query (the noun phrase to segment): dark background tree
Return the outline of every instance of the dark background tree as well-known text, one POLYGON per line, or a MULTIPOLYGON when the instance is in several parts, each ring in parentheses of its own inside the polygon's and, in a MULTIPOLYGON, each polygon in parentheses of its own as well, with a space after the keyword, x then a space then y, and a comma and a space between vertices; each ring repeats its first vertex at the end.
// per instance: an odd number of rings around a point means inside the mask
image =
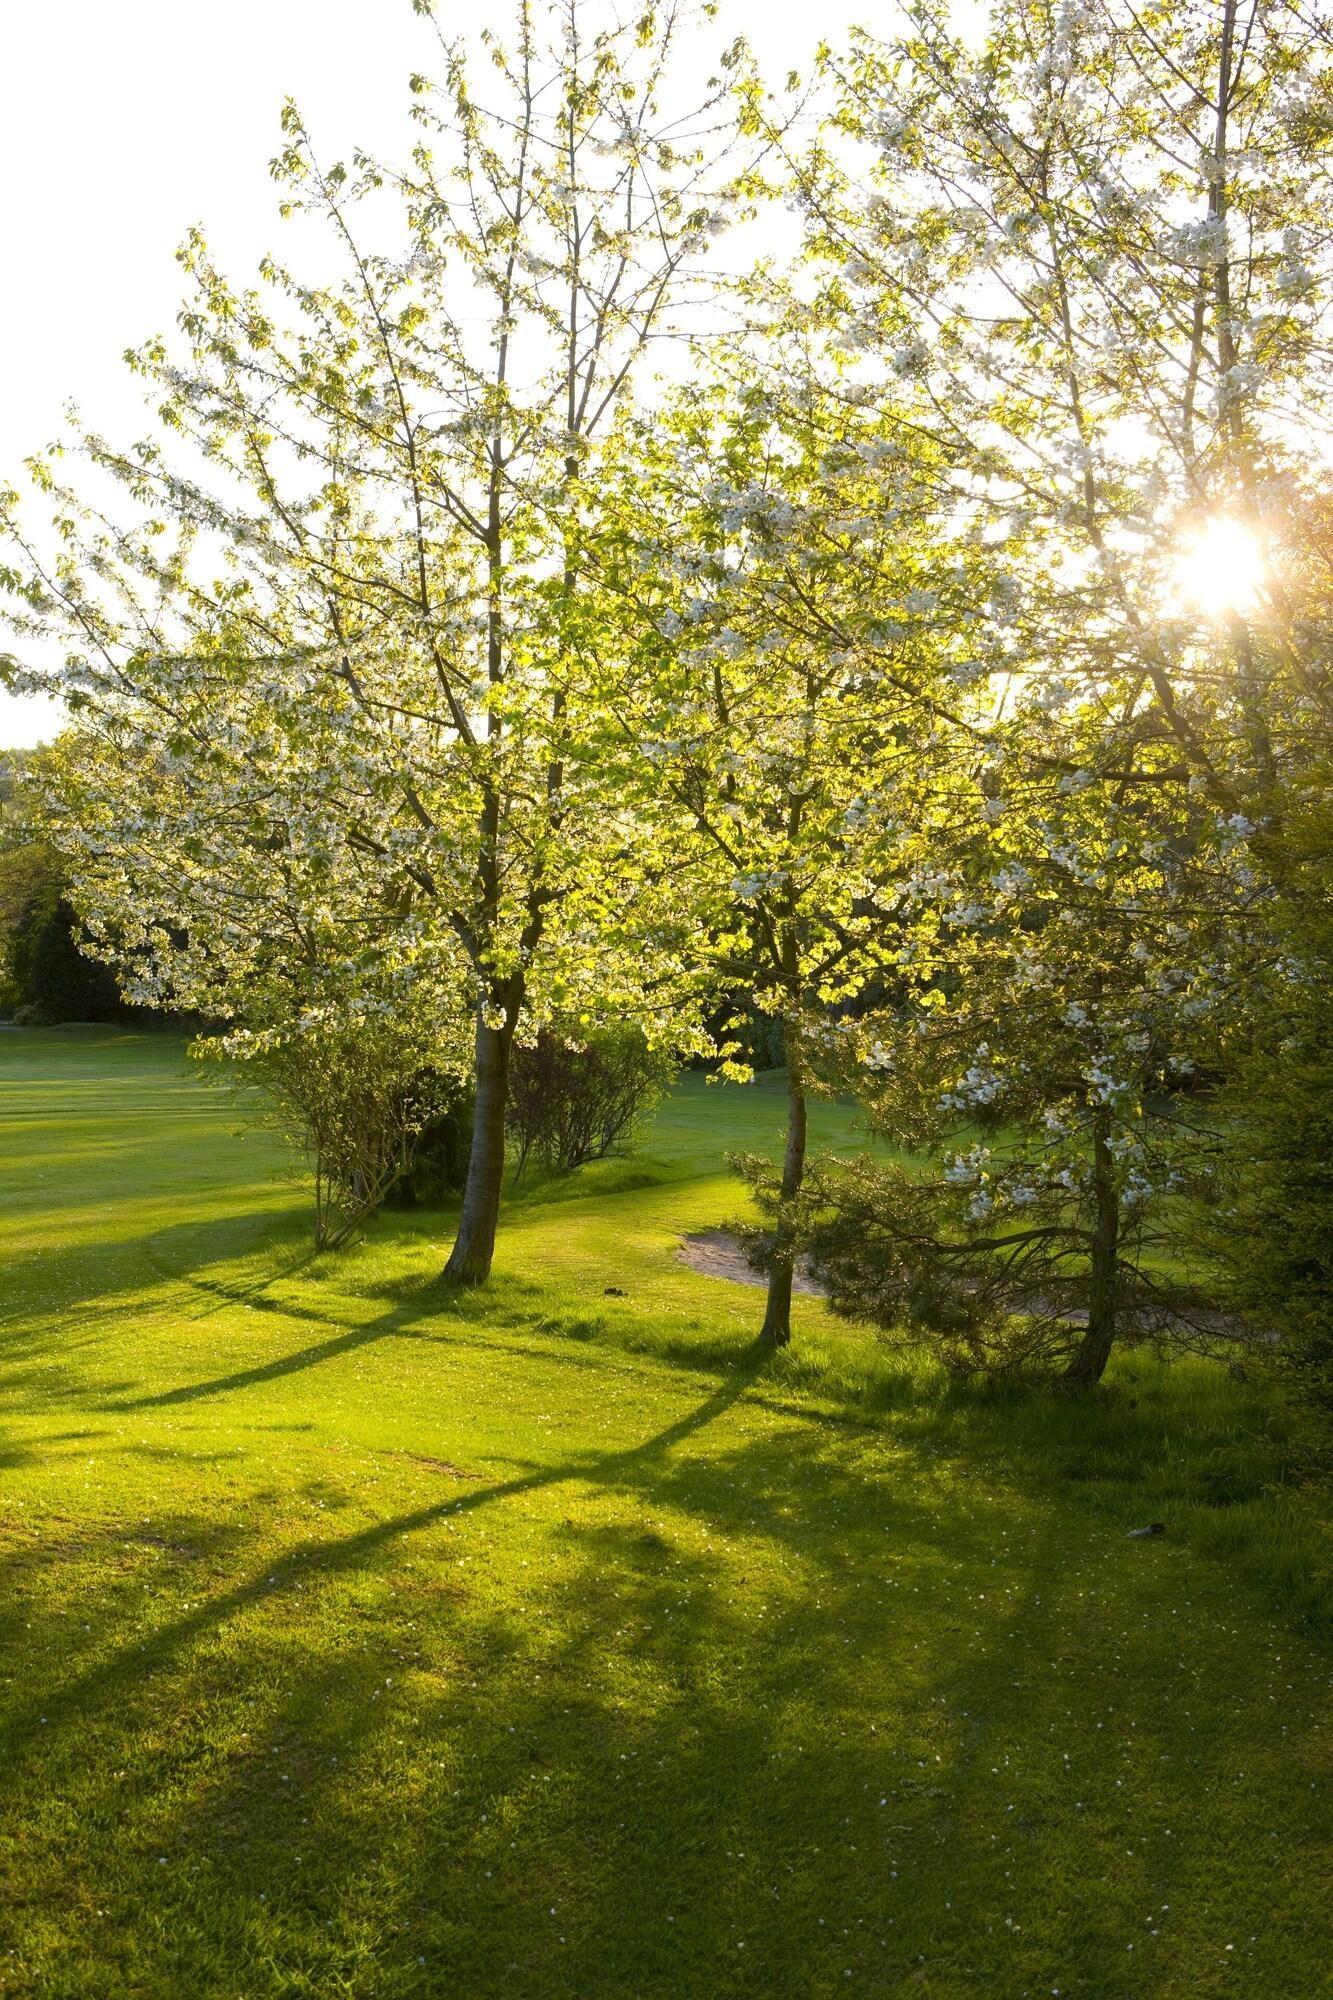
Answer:
POLYGON ((12 752, 0 759, 0 1004, 37 1023, 106 1022, 135 1018, 136 1012, 123 1004, 112 972, 80 951, 80 923, 65 894, 66 878, 60 858, 42 837, 31 793, 24 780, 38 762, 31 754, 12 752))

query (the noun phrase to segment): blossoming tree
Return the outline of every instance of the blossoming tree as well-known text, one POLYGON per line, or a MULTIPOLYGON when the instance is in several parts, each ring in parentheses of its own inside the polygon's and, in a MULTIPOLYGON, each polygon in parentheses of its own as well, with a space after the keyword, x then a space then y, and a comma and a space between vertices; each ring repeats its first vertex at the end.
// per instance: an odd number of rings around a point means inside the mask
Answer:
MULTIPOLYGON (((1113 0, 995 6, 978 47, 957 38, 945 6, 919 0, 892 46, 863 37, 828 63, 839 101, 831 126, 793 170, 824 280, 825 319, 861 368, 875 366, 953 472, 957 514, 991 573, 989 620, 1009 667, 994 683, 995 704, 1046 718, 1014 743, 1034 779, 1080 785, 1084 856, 1136 851, 1159 820, 1189 854, 1189 894, 1154 872, 1105 917, 1121 954, 1098 972, 1069 939, 1052 994, 1062 1029, 1106 1045, 1098 1064, 1126 1101, 1166 1101, 1118 1042, 1127 1034, 1161 1037, 1124 999, 1125 968, 1158 962, 1154 911, 1171 902, 1176 965, 1226 959, 1229 990, 1243 986, 1257 918, 1295 883, 1283 817, 1325 723, 1323 640, 1279 558, 1318 478, 1308 444, 1330 436, 1328 195, 1333 23, 1325 8, 1215 0, 1147 12, 1113 0), (1250 922, 1218 941, 1216 912, 1243 906, 1250 922)), ((1025 894, 1063 864, 1062 810, 1032 816, 1022 858, 1029 885, 1011 916, 995 882, 979 902, 982 940, 1037 921, 1025 894)), ((941 1043, 959 1075, 988 1076, 997 1026, 972 1014, 967 982, 999 1003, 996 983, 959 964, 941 1043), (973 1048, 955 1040, 970 1021, 973 1048)), ((1097 1110, 1088 1098, 1078 1146, 1107 1166, 1097 1110)), ((1080 1076, 1075 1049, 1050 1045, 1051 1074, 1080 1076)), ((1101 1343, 1088 1334, 1074 1372, 1095 1376, 1101 1343)), ((1033 1083, 1045 1030, 1031 1019, 1033 1083)))
MULTIPOLYGON (((819 1084, 823 1048, 836 1013, 910 960, 915 901, 939 829, 975 803, 955 764, 971 741, 968 713, 975 665, 955 630, 968 587, 967 565, 952 562, 936 516, 934 470, 909 431, 800 360, 798 350, 744 349, 634 438, 620 504, 626 539, 613 593, 634 625, 604 698, 608 717, 638 753, 644 824, 689 885, 694 957, 705 980, 781 1019, 787 1091, 786 1139, 772 1242, 767 1246, 768 1296, 761 1338, 777 1346, 789 1341, 796 1210, 806 1155, 808 1093, 819 1084)), ((725 1070, 745 1075, 733 1043, 725 1070)))
POLYGON ((1199 1091, 1206 1062, 1240 1003, 1232 939, 1267 893, 1239 828, 1185 788, 1158 783, 1163 747, 1152 741, 1127 754, 1101 713, 1075 710, 1057 725, 1031 705, 997 732, 987 822, 940 860, 931 939, 917 950, 914 990, 894 1008, 852 1026, 841 1072, 882 1128, 923 1155, 913 1167, 825 1162, 815 1176, 807 1211, 815 1256, 841 1309, 913 1335, 926 1332, 960 1371, 1060 1371, 1071 1388, 1096 1383, 1120 1337, 1205 1345, 1218 1333, 1199 1252, 1199 1204, 1217 1200, 1222 1138, 1208 1093, 1199 1091), (1056 780, 1022 737, 1035 727, 1069 755, 1070 773, 1056 780), (1114 775, 1092 764, 1111 744, 1121 761, 1114 775))
POLYGON ((697 79, 696 16, 673 3, 624 25, 577 0, 550 12, 518 0, 511 42, 483 32, 484 84, 458 47, 442 43, 441 81, 413 80, 420 141, 406 169, 323 162, 293 106, 275 169, 288 211, 332 244, 340 274, 318 284, 270 259, 254 289, 232 288, 197 234, 185 246, 184 350, 157 340, 135 360, 159 400, 164 432, 128 453, 85 438, 94 479, 70 479, 60 462, 37 469, 57 515, 54 552, 20 528, 9 573, 25 641, 56 641, 63 664, 28 643, 17 683, 62 691, 107 759, 162 776, 122 837, 105 815, 98 825, 95 894, 121 893, 120 933, 203 939, 208 926, 172 892, 173 865, 233 923, 244 905, 259 937, 275 865, 298 906, 292 921, 342 924, 341 885, 356 882, 363 949, 401 962, 463 962, 472 994, 476 1104, 473 1150, 449 1277, 470 1284, 489 1272, 500 1197, 508 1055, 526 1009, 636 1011, 652 1034, 676 1023, 665 963, 636 921, 638 870, 613 771, 586 754, 595 726, 586 691, 599 631, 585 591, 587 500, 600 479, 598 443, 650 343, 670 330, 739 186, 724 162, 734 121, 726 67, 700 100, 675 79, 684 46, 697 79))

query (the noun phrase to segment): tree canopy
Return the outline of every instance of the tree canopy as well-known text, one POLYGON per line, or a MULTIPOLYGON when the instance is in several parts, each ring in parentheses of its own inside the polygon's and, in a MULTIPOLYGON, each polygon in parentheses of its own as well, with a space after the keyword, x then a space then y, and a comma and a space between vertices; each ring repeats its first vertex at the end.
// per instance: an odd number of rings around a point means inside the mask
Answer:
POLYGON ((439 36, 411 91, 416 138, 405 162, 326 162, 291 104, 274 170, 300 253, 237 288, 191 235, 179 333, 134 355, 160 423, 130 449, 87 434, 31 467, 41 519, 5 497, 13 684, 62 692, 74 723, 46 778, 49 823, 86 934, 136 1001, 206 1010, 242 1053, 375 1019, 421 1022, 475 1097, 470 1167, 448 1277, 482 1281, 495 1243, 513 1046, 627 1024, 645 1041, 746 1073, 737 1038, 704 1031, 723 999, 781 1022, 789 1111, 783 1165, 746 1168, 769 1209, 767 1340, 787 1340, 794 1260, 814 1244, 849 1310, 1095 1381, 1118 1335, 1202 1337, 1199 1284, 1179 1266, 1182 1214, 1217 1202, 1242 1141, 1211 1095, 1283 1033, 1317 1069, 1325 1019, 1329 690, 1327 503, 1333 15, 1286 1, 997 0, 979 43, 958 38, 945 0, 909 0, 893 33, 820 50, 808 96, 767 93, 743 44, 720 41, 709 81, 697 50, 714 17, 669 5, 622 24, 590 0, 518 5, 507 39, 487 28, 471 53, 439 36), (807 1094, 849 1088, 887 1134, 924 1152, 920 1172, 804 1175, 807 1094))

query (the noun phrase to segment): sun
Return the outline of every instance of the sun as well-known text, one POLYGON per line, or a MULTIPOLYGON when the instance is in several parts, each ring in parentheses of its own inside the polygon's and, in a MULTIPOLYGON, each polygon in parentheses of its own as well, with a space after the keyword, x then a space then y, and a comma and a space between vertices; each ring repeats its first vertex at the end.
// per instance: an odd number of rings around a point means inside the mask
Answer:
POLYGON ((1265 569, 1264 551, 1256 534, 1242 523, 1229 517, 1212 517, 1191 535, 1175 561, 1173 576, 1176 596, 1191 608, 1216 616, 1249 613, 1258 608, 1265 569))

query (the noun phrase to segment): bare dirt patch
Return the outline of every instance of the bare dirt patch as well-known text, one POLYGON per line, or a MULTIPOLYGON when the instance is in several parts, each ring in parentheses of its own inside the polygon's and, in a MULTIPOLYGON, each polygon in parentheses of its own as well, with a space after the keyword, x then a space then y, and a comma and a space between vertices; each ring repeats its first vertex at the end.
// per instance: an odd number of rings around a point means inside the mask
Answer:
MULTIPOLYGON (((726 1229, 713 1229, 685 1235, 676 1253, 681 1262, 700 1274, 758 1288, 766 1288, 767 1278, 750 1264, 737 1238, 726 1229)), ((808 1270, 799 1265, 793 1279, 793 1292, 805 1295, 823 1296, 826 1288, 810 1275, 808 1270)))

